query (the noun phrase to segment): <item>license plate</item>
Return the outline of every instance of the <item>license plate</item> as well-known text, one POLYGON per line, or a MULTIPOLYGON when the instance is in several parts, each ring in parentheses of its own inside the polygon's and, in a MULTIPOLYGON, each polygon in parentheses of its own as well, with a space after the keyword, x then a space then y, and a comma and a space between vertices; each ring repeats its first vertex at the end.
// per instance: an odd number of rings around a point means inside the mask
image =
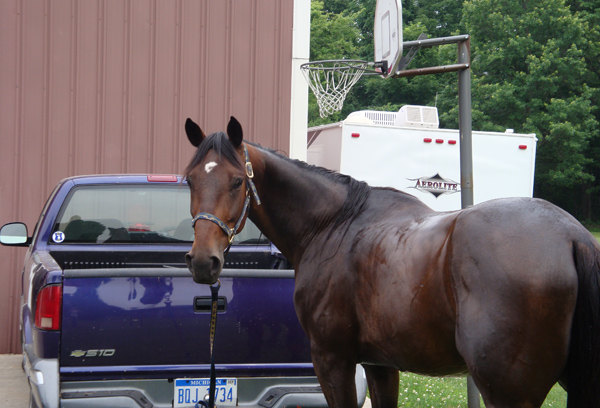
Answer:
MULTIPOLYGON (((193 408, 197 402, 203 400, 205 395, 209 394, 210 383, 210 379, 176 379, 174 391, 174 408, 193 408)), ((237 406, 237 379, 227 378, 216 379, 215 396, 215 404, 219 406, 237 406)))

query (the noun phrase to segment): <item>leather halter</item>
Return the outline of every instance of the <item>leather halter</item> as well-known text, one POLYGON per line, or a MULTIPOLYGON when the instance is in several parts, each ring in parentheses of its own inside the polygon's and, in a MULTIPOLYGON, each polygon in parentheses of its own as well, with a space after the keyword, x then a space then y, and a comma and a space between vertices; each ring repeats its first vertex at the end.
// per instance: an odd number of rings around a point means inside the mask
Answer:
POLYGON ((202 212, 195 216, 192 221, 192 227, 194 228, 197 221, 202 219, 211 221, 220 227, 228 237, 229 245, 231 244, 249 210, 249 206, 251 198, 250 192, 252 193, 257 205, 262 205, 254 183, 252 180, 254 176, 252 165, 249 159, 249 155, 245 144, 243 144, 243 149, 245 162, 246 178, 246 196, 243 209, 240 217, 233 228, 230 229, 224 222, 213 214, 202 212))

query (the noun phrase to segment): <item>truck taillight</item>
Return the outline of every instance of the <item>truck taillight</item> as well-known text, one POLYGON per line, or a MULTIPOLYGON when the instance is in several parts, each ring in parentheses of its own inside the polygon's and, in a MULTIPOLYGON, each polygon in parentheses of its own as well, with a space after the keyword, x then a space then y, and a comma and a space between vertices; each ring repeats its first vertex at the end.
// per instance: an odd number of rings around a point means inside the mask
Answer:
POLYGON ((50 285, 43 288, 39 293, 37 297, 35 316, 35 326, 40 329, 47 330, 60 330, 61 318, 62 288, 58 285, 50 285))

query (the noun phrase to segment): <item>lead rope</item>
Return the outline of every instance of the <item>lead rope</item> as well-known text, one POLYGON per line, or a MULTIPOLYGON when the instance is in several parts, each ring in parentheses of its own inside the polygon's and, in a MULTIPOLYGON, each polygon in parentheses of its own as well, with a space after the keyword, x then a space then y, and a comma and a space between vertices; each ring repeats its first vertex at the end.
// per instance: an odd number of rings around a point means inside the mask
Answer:
POLYGON ((220 288, 220 282, 218 279, 216 285, 210 285, 211 293, 211 311, 210 336, 210 364, 211 362, 209 393, 204 398, 204 400, 200 401, 196 404, 196 408, 216 408, 214 402, 216 383, 216 373, 214 359, 214 340, 216 331, 218 304, 218 292, 220 288), (208 402, 206 400, 208 396, 208 402))
POLYGON ((210 377, 209 398, 209 408, 215 408, 214 402, 216 383, 216 373, 214 359, 214 341, 216 330, 217 319, 218 299, 218 292, 220 288, 220 281, 217 281, 217 285, 211 285, 212 304, 211 311, 210 343, 210 349, 211 371, 210 377))

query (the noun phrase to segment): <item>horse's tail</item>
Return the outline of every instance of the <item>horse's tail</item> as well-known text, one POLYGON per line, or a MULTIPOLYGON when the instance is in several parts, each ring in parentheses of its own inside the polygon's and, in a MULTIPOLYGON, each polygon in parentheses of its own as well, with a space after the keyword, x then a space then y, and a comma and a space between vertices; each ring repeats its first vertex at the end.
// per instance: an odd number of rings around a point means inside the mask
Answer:
POLYGON ((600 407, 600 248, 591 235, 590 240, 574 242, 574 255, 578 277, 578 292, 575 312, 573 318, 569 355, 566 374, 568 394, 567 408, 583 408, 600 407))

